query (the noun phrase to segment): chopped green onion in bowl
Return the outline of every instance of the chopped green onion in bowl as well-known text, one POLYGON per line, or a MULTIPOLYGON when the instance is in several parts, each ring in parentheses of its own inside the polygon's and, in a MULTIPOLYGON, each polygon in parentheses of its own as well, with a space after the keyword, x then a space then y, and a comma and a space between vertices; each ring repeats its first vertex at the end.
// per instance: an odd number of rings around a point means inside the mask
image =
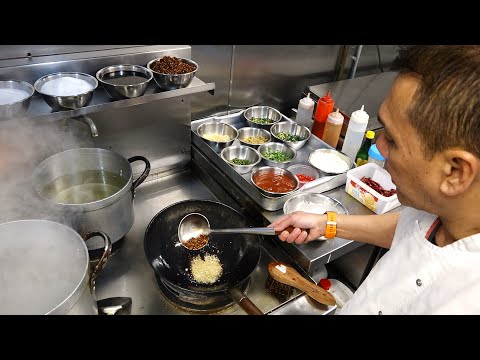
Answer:
POLYGON ((292 159, 293 158, 289 156, 284 152, 278 150, 274 151, 267 150, 266 152, 262 154, 266 159, 279 162, 288 161, 292 159))
POLYGON ((247 159, 243 159, 235 158, 233 159, 231 159, 230 162, 237 165, 250 165, 251 163, 251 161, 247 159))
POLYGON ((275 135, 280 139, 284 141, 297 142, 305 139, 301 137, 301 136, 285 132, 281 132, 275 135))

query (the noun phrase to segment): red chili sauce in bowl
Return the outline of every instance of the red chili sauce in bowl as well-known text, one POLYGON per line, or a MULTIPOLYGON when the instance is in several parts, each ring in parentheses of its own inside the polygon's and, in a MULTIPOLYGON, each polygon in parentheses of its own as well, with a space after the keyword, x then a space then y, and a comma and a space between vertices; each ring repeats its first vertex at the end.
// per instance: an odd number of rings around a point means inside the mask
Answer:
POLYGON ((284 174, 280 174, 264 173, 265 174, 260 174, 256 177, 255 182, 257 186, 267 191, 277 193, 286 193, 291 191, 296 188, 296 184, 291 178, 284 174))

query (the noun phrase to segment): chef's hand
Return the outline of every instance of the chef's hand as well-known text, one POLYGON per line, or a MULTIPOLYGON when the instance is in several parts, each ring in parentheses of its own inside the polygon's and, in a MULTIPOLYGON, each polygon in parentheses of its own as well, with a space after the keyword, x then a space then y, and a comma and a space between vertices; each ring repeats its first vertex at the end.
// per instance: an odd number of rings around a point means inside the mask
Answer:
POLYGON ((282 231, 278 236, 280 240, 290 243, 294 242, 297 244, 305 243, 317 239, 325 234, 326 222, 326 215, 322 214, 321 215, 317 214, 306 213, 301 211, 297 211, 281 217, 267 226, 272 227, 277 231, 282 231), (293 226, 295 229, 290 233, 287 231, 283 231, 289 226, 293 226), (304 229, 309 229, 308 233, 304 229))

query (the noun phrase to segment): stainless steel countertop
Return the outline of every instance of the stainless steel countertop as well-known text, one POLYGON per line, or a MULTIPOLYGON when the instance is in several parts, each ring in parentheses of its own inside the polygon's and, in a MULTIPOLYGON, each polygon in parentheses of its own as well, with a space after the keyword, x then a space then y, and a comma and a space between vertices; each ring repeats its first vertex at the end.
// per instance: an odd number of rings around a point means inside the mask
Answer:
MULTIPOLYGON (((184 172, 144 183, 137 189, 134 201, 135 219, 134 225, 124 239, 122 244, 109 260, 106 266, 97 277, 95 293, 97 300, 119 296, 132 298, 132 315, 184 315, 189 313, 173 305, 162 295, 153 271, 148 262, 144 253, 144 235, 146 228, 153 217, 164 208, 176 202, 192 199, 209 200, 218 200, 203 183, 188 172, 184 172)), ((264 313, 297 314, 327 314, 333 312, 336 308, 313 303, 307 296, 295 289, 288 302, 283 302, 265 290, 265 282, 267 275, 267 265, 270 261, 279 260, 285 260, 280 256, 284 252, 272 242, 262 238, 262 254, 259 264, 251 275, 247 295, 264 313)), ((236 304, 230 307, 214 314, 245 315, 244 311, 236 304)), ((325 268, 322 276, 327 277, 325 268)))

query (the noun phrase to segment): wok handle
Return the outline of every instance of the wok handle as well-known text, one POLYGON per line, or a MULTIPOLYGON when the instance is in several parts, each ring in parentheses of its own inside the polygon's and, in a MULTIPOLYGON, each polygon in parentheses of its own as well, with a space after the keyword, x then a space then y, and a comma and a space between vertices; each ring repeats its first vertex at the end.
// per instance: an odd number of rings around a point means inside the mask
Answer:
POLYGON ((131 164, 133 161, 137 161, 139 160, 145 162, 145 168, 142 174, 134 181, 132 187, 134 191, 136 187, 137 187, 146 179, 149 174, 151 167, 150 163, 145 157, 141 156, 134 156, 128 159, 128 160, 131 164))
POLYGON ((262 311, 245 295, 243 293, 239 288, 232 288, 228 290, 228 292, 231 298, 249 315, 264 315, 262 311))
POLYGON ((100 259, 94 268, 91 272, 90 277, 90 287, 93 291, 94 287, 94 283, 95 279, 99 272, 103 269, 107 262, 111 254, 112 248, 112 244, 110 239, 108 235, 103 232, 99 231, 93 231, 86 234, 84 240, 86 241, 91 238, 95 236, 99 236, 103 238, 105 243, 104 250, 102 255, 100 259))

